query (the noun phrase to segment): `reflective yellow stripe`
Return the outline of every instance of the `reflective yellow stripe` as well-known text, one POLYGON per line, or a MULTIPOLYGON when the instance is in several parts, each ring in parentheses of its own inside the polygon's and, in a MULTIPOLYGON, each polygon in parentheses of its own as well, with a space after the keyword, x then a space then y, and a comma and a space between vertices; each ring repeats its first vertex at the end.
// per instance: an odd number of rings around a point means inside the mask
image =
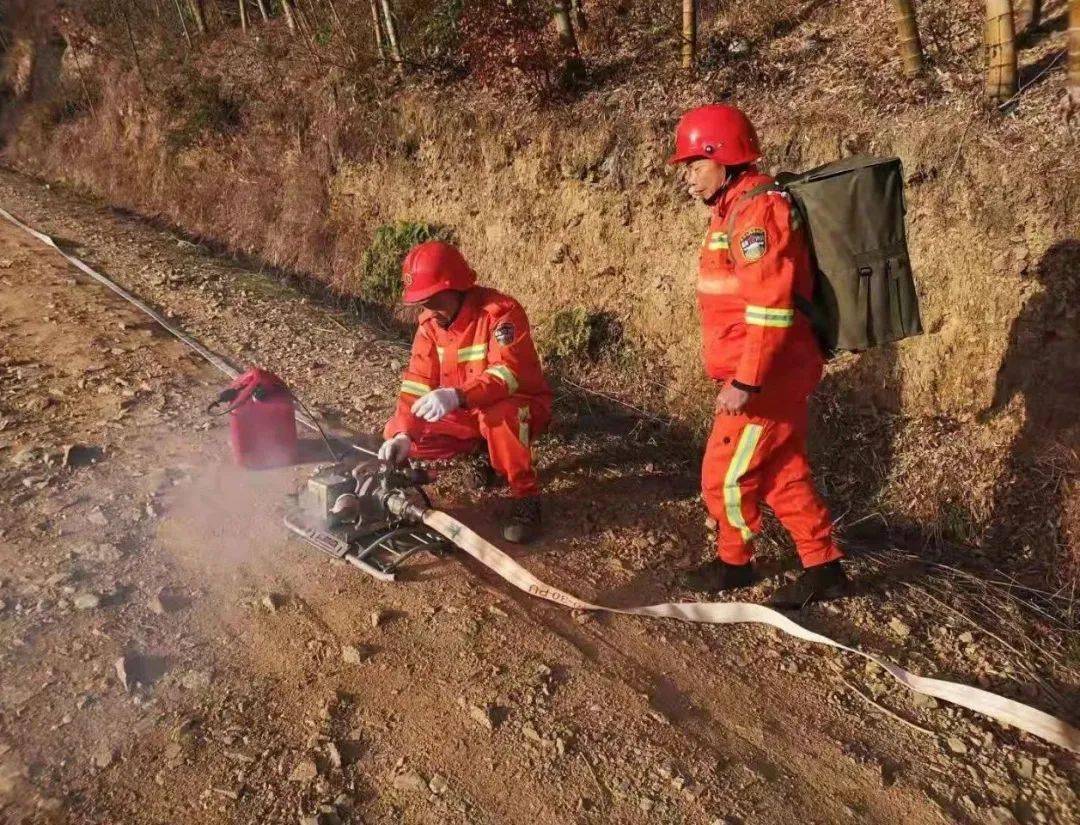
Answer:
MULTIPOLYGON (((458 349, 457 354, 457 359, 458 363, 469 362, 483 360, 486 358, 488 347, 486 343, 482 343, 458 349)), ((440 362, 444 361, 445 349, 442 347, 437 347, 437 352, 440 362)))
POLYGON ((531 412, 528 407, 523 407, 518 410, 519 426, 519 440, 524 446, 528 447, 530 443, 530 428, 529 421, 531 412))
POLYGON ((482 360, 486 358, 488 348, 486 342, 468 347, 462 348, 458 350, 458 363, 482 360))
POLYGON ((735 276, 722 276, 720 277, 699 277, 696 286, 697 291, 702 294, 717 295, 734 294, 738 292, 739 286, 739 279, 735 276))
POLYGON ((433 390, 427 385, 420 382, 409 380, 403 380, 401 387, 401 393, 418 396, 424 395, 433 390))
POLYGON ((739 482, 742 476, 746 473, 761 435, 762 429, 760 425, 748 424, 742 431, 737 447, 725 477, 723 489, 726 515, 730 525, 739 530, 744 540, 749 540, 754 535, 745 522, 741 509, 741 493, 739 482))
POLYGON ((516 392, 518 385, 518 380, 515 374, 509 368, 502 364, 496 364, 486 369, 485 372, 495 375, 506 383, 510 393, 516 392))
POLYGON ((714 232, 709 236, 709 240, 707 244, 707 248, 712 251, 721 250, 725 250, 729 248, 729 240, 727 234, 722 232, 714 232))
POLYGON ((794 317, 794 310, 785 308, 775 308, 747 305, 745 312, 745 319, 748 324, 771 327, 788 327, 793 325, 794 317))

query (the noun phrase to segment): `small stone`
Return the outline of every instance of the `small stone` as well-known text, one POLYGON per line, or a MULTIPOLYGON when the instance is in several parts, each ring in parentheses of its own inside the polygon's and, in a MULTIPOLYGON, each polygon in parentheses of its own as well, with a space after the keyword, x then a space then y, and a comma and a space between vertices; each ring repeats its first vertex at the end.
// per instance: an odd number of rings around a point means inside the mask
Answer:
POLYGON ((911 633, 911 628, 905 623, 898 618, 893 618, 889 623, 889 627, 896 635, 902 639, 907 638, 911 633))
POLYGON ((115 759, 115 752, 112 747, 103 743, 95 753, 93 759, 94 764, 97 768, 102 769, 108 768, 112 764, 115 759))
POLYGON ((1022 779, 1029 780, 1033 779, 1034 775, 1034 763, 1030 758, 1022 757, 1017 761, 1016 772, 1017 776, 1022 779))
POLYGON ((973 635, 970 631, 966 631, 958 636, 958 641, 963 644, 969 644, 973 643, 974 639, 973 635))
POLYGON ((326 751, 329 762, 334 768, 340 769, 343 764, 343 758, 339 747, 333 742, 328 742, 326 745, 326 751))
POLYGON ((284 597, 280 594, 271 592, 264 595, 261 601, 262 605, 270 612, 275 613, 279 610, 284 603, 284 597))
POLYGON ((910 701, 915 707, 927 710, 935 709, 940 706, 938 700, 934 697, 913 691, 910 695, 910 701))
POLYGON ((100 507, 95 507, 87 516, 87 520, 92 524, 99 527, 104 527, 108 525, 109 521, 106 515, 102 511, 100 507))
POLYGON ((415 771, 407 771, 396 776, 393 781, 393 787, 398 790, 414 791, 425 793, 429 791, 429 785, 422 775, 415 771))
POLYGON ((486 706, 482 707, 474 704, 469 707, 469 714, 471 718, 483 727, 490 731, 494 730, 495 724, 490 707, 486 706))
POLYGON ((314 781, 318 775, 318 767, 314 760, 310 759, 303 759, 293 769, 288 778, 290 782, 304 783, 314 781))
POLYGON ((348 664, 358 665, 362 663, 366 657, 364 653, 357 647, 350 645, 342 646, 341 652, 342 660, 348 664))
POLYGON ((445 777, 438 773, 435 773, 432 777, 429 783, 429 788, 433 794, 440 795, 445 793, 448 788, 448 783, 445 777))
POLYGON ((946 745, 951 752, 958 755, 966 754, 968 749, 965 743, 957 737, 949 737, 946 742, 946 745))
POLYGON ((75 608, 79 610, 90 610, 98 608, 101 603, 101 597, 93 593, 85 593, 76 596, 73 602, 75 608))
POLYGON ((386 617, 384 611, 380 610, 375 610, 370 613, 370 621, 372 628, 379 628, 386 617))

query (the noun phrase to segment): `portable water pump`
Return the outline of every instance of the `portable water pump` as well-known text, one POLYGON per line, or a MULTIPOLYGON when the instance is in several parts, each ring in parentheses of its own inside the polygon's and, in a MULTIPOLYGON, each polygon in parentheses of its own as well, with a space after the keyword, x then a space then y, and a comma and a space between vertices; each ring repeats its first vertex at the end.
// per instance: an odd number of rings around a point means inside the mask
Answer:
POLYGON ((292 532, 326 554, 345 561, 382 581, 394 581, 398 567, 411 556, 422 550, 444 555, 453 545, 422 523, 425 511, 431 508, 431 501, 421 486, 432 481, 425 470, 412 467, 399 468, 382 461, 366 461, 354 466, 346 462, 319 467, 296 497, 296 506, 284 517, 285 524, 292 532))

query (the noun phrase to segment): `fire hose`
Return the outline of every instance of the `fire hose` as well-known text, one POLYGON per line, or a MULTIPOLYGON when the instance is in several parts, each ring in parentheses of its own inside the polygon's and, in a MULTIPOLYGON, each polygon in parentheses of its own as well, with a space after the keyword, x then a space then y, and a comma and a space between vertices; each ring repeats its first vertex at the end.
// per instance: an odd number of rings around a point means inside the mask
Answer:
MULTIPOLYGON (((968 709, 1074 752, 1080 752, 1080 731, 1065 721, 1030 706, 978 688, 954 682, 920 676, 873 654, 842 644, 824 635, 808 630, 778 611, 760 604, 733 602, 677 602, 626 608, 614 608, 590 603, 543 582, 498 548, 457 520, 438 510, 419 508, 400 499, 399 515, 419 521, 447 538, 463 551, 518 589, 566 608, 710 624, 756 623, 770 626, 801 640, 855 654, 879 665, 904 687, 968 709)), ((52 238, 24 224, 0 207, 0 216, 53 249, 84 273, 113 291, 147 315, 213 366, 231 378, 238 372, 220 357, 171 324, 142 301, 77 258, 61 250, 52 238)), ((314 430, 318 425, 297 411, 297 419, 314 430)))

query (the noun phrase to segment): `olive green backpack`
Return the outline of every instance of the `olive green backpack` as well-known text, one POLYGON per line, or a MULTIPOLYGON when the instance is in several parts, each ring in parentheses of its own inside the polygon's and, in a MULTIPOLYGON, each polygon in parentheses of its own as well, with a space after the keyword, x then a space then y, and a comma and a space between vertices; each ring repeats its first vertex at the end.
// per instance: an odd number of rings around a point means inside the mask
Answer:
POLYGON ((816 275, 812 300, 796 296, 796 308, 809 317, 821 347, 829 355, 841 350, 860 351, 922 333, 917 291, 909 259, 905 229, 904 179, 900 159, 857 156, 830 163, 800 174, 782 173, 776 183, 754 188, 743 196, 743 200, 768 191, 786 191, 800 212, 811 244, 816 275))

